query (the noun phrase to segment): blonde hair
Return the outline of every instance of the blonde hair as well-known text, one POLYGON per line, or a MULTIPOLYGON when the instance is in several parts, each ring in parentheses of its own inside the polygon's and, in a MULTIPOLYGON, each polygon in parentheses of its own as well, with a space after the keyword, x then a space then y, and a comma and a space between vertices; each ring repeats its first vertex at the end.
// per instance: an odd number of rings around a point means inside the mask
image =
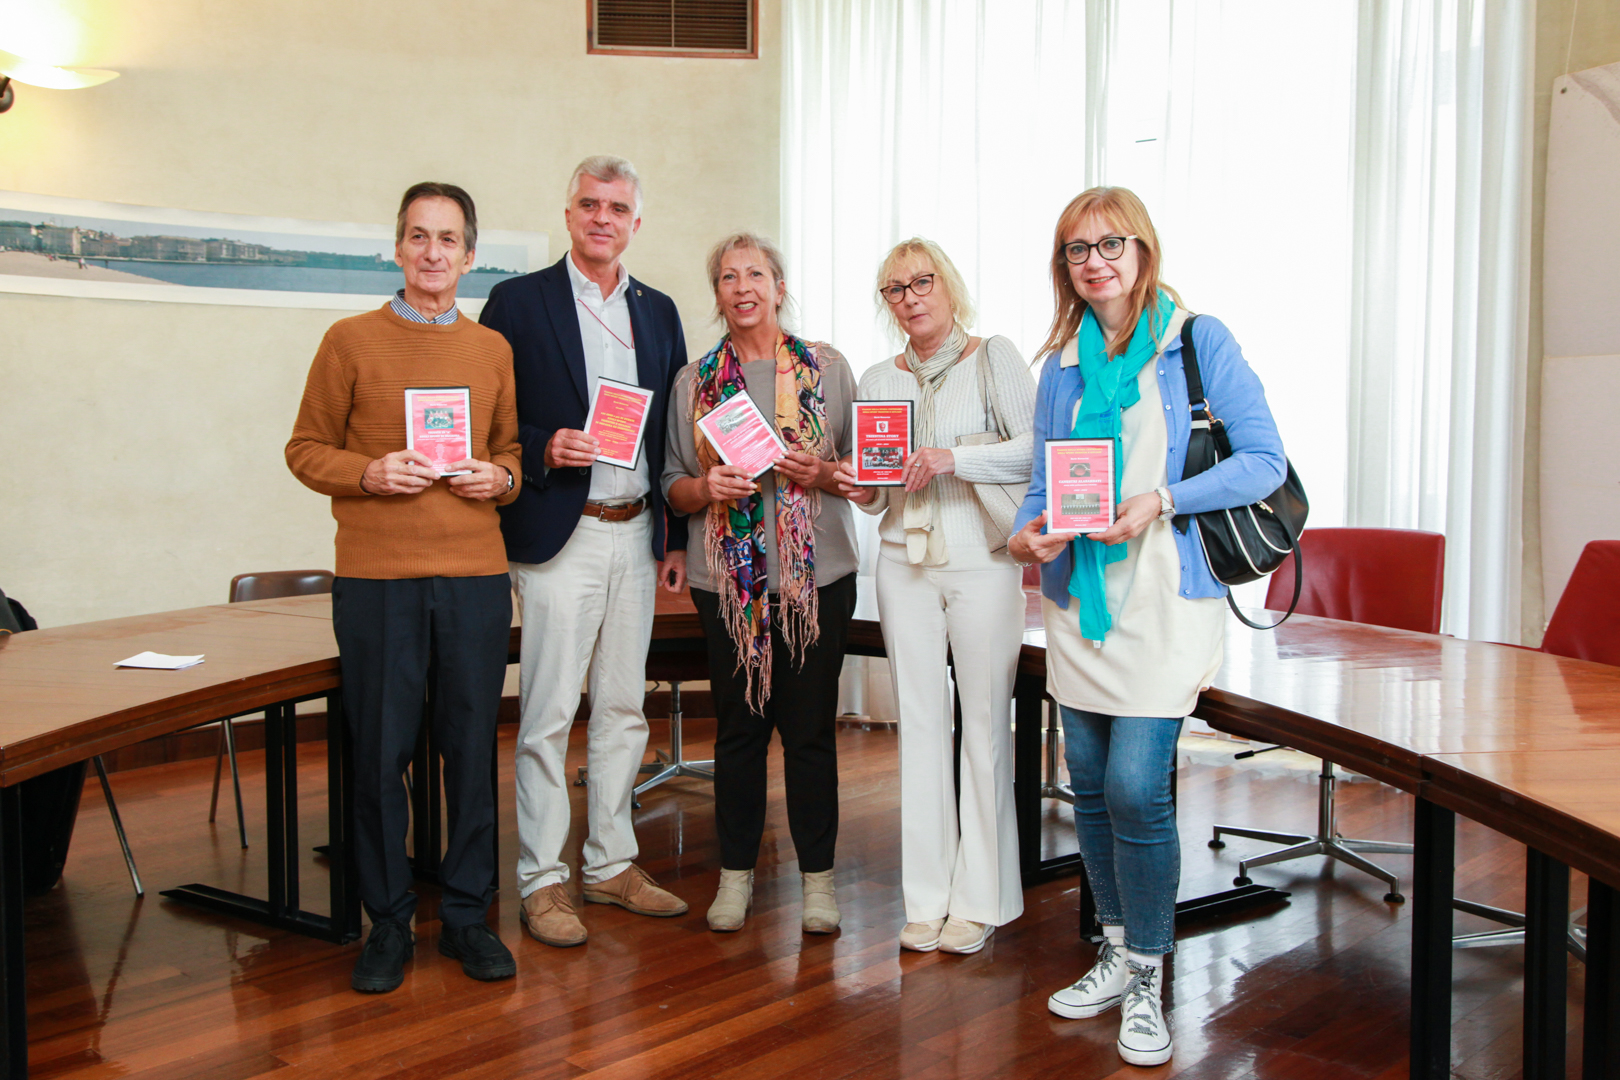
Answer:
MULTIPOLYGON (((764 259, 773 274, 773 287, 785 281, 784 267, 785 259, 781 251, 769 238, 750 232, 737 232, 719 241, 710 251, 707 260, 707 272, 715 299, 714 318, 718 321, 725 321, 718 293, 722 262, 725 255, 734 250, 752 249, 758 252, 764 259)), ((792 300, 784 288, 781 301, 776 304, 775 313, 779 327, 785 328, 785 310, 792 300)))
POLYGON ((975 307, 962 277, 952 261, 937 243, 921 237, 912 237, 895 245, 880 263, 876 279, 878 307, 887 314, 891 325, 901 336, 905 336, 892 305, 885 300, 880 291, 888 284, 901 284, 895 274, 904 263, 926 261, 932 264, 934 273, 942 282, 949 300, 954 321, 965 330, 972 326, 976 318, 975 307))
MULTIPOLYGON (((1088 217, 1096 216, 1122 235, 1135 235, 1140 258, 1138 276, 1129 294, 1129 315, 1106 345, 1110 356, 1124 351, 1143 312, 1153 304, 1161 288, 1180 306, 1182 301, 1176 291, 1160 280, 1162 255, 1157 234, 1145 206, 1131 190, 1121 187, 1099 187, 1086 190, 1074 198, 1063 211, 1055 227, 1050 267, 1054 296, 1055 317, 1046 339, 1036 352, 1037 358, 1059 350, 1077 335, 1087 304, 1080 298, 1073 284, 1064 251, 1065 238, 1088 217)), ((1150 319, 1150 332, 1157 338, 1167 328, 1150 319)))

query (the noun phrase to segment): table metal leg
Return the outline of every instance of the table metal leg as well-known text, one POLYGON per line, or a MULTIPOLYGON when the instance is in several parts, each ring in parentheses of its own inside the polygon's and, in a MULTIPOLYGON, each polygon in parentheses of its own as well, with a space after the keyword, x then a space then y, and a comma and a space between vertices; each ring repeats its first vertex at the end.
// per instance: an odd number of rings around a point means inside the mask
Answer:
POLYGON ((1455 814, 1420 796, 1415 806, 1412 935, 1411 1016, 1409 1077, 1413 1080, 1447 1080, 1449 1075, 1452 963, 1452 898, 1454 890, 1455 814))
POLYGON ((0 995, 4 1016, 4 1045, 0 1047, 0 1076, 9 1080, 28 1076, 28 1026, 26 992, 24 935, 21 788, 15 785, 0 789, 0 995))
POLYGON ((1590 878, 1588 887, 1585 1000, 1582 1074, 1585 1080, 1613 1080, 1620 1075, 1620 933, 1620 892, 1596 878, 1590 878))
POLYGON ((328 793, 329 801, 338 807, 328 815, 333 824, 332 844, 335 855, 331 869, 334 880, 332 892, 334 907, 329 916, 300 909, 300 853, 298 845, 295 702, 283 702, 265 710, 267 842, 269 896, 265 900, 195 882, 162 892, 163 897, 219 913, 339 943, 358 937, 359 923, 350 838, 352 834, 351 802, 352 768, 341 722, 333 723, 331 717, 342 717, 335 700, 329 699, 329 778, 335 775, 338 783, 328 793), (335 774, 331 759, 336 756, 335 774))
POLYGON ((1526 883, 1525 972, 1523 1051, 1524 1080, 1563 1080, 1566 1061, 1566 1008, 1568 963, 1566 945, 1569 910, 1569 871, 1566 865, 1532 848, 1527 851, 1526 883))
POLYGON ((353 799, 354 774, 352 748, 340 693, 327 697, 328 791, 328 841, 326 853, 329 861, 329 899, 333 931, 340 941, 356 939, 361 931, 361 912, 353 843, 354 834, 353 799))

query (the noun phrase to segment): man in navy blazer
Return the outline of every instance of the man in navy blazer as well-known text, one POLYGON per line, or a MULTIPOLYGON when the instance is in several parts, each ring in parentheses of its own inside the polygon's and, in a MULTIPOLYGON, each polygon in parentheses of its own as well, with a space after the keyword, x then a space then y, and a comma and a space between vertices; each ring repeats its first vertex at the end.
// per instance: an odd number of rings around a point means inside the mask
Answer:
POLYGON ((633 786, 648 737, 643 710, 645 669, 657 584, 678 592, 685 582, 686 518, 667 521, 661 491, 668 395, 687 358, 680 318, 671 298, 630 277, 620 258, 640 224, 641 186, 634 167, 622 158, 599 156, 582 161, 571 178, 565 212, 571 250, 553 266, 494 286, 480 320, 506 337, 512 346, 524 480, 518 499, 501 509, 502 532, 525 627, 521 658, 521 723, 515 760, 520 849, 518 876, 526 929, 540 941, 556 946, 581 945, 587 936, 566 883, 571 875, 562 850, 569 836, 570 806, 564 755, 582 684, 589 700, 587 813, 589 829, 581 857, 582 897, 655 917, 684 914, 688 907, 633 863, 638 851, 631 816, 633 786), (598 461, 599 442, 585 431, 592 396, 603 378, 652 390, 639 459, 628 469, 598 461))

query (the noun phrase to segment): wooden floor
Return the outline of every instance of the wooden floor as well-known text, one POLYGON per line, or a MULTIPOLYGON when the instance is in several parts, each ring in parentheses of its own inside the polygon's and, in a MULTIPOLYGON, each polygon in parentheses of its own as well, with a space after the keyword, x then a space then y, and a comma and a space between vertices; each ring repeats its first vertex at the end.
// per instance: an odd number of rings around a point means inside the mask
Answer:
MULTIPOLYGON (((433 890, 423 887, 416 957, 400 990, 385 996, 357 995, 347 985, 357 946, 341 948, 195 912, 157 897, 158 890, 196 880, 263 894, 262 845, 240 852, 223 801, 219 826, 206 824, 211 761, 164 765, 115 775, 115 787, 149 893, 134 901, 98 789, 89 784, 63 886, 27 907, 32 1072, 35 1077, 485 1077, 489 1078, 1054 1077, 1405 1077, 1409 932, 1405 908, 1382 903, 1383 885, 1315 858, 1254 875, 1294 892, 1290 905, 1252 918, 1184 929, 1168 982, 1178 1046, 1172 1063, 1152 1071, 1123 1066, 1114 1049, 1118 1015, 1068 1022, 1046 1012, 1045 996, 1082 974, 1094 952, 1077 937, 1077 881, 1058 881, 1027 892, 1026 913, 974 957, 902 953, 895 737, 886 731, 840 731, 842 825, 837 868, 843 930, 825 938, 800 934, 797 867, 781 806, 779 767, 751 918, 739 934, 710 934, 702 920, 719 872, 709 785, 682 779, 649 793, 638 817, 643 865, 693 906, 682 919, 652 919, 593 904, 583 913, 592 938, 584 948, 553 950, 522 935, 509 868, 493 917, 520 966, 515 980, 477 984, 438 953, 433 890)), ((1238 857, 1266 846, 1238 840, 1218 855, 1204 846, 1212 821, 1307 829, 1315 819, 1313 778, 1263 778, 1227 767, 1189 766, 1182 770, 1183 897, 1228 887, 1238 857)), ((1519 1075, 1522 948, 1458 952, 1453 1037, 1456 1076, 1493 1080, 1519 1075)), ((1522 897, 1523 849, 1460 821, 1458 889, 1471 898, 1518 908, 1522 897)), ((1409 838, 1411 799, 1375 783, 1340 786, 1345 835, 1409 838)), ((324 809, 322 746, 301 746, 306 842, 320 843, 324 809)), ((507 864, 516 856, 510 774, 513 728, 503 728, 502 852, 507 864)), ((263 837, 262 754, 245 754, 250 838, 263 837)), ((1073 844, 1066 808, 1053 803, 1048 834, 1054 850, 1073 844)), ((713 724, 687 722, 689 754, 705 754, 713 724)), ((320 860, 311 854, 305 895, 325 894, 320 860)), ((1571 1030, 1578 1032, 1581 970, 1571 966, 1571 1030)), ((577 859, 583 789, 575 789, 576 832, 568 858, 577 859)), ((1410 857, 1386 859, 1405 879, 1410 857)), ((1570 1039, 1571 1074, 1579 1064, 1578 1037, 1570 1039)))

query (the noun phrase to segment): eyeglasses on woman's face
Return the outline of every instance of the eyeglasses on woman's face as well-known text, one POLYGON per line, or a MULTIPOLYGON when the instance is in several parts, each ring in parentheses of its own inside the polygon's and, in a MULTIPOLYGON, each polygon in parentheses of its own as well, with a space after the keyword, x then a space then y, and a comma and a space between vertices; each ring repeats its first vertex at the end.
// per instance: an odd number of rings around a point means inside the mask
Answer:
POLYGON ((1083 241, 1073 241, 1064 245, 1062 249, 1066 260, 1070 265, 1084 265, 1094 247, 1104 260, 1113 261, 1119 259, 1126 249, 1126 242, 1138 239, 1135 234, 1125 236, 1106 236, 1093 244, 1083 241))
POLYGON ((896 284, 885 286, 879 289, 880 294, 890 305, 898 305, 904 298, 908 288, 919 297, 928 295, 933 288, 935 281, 935 273, 921 275, 906 284, 896 284))

